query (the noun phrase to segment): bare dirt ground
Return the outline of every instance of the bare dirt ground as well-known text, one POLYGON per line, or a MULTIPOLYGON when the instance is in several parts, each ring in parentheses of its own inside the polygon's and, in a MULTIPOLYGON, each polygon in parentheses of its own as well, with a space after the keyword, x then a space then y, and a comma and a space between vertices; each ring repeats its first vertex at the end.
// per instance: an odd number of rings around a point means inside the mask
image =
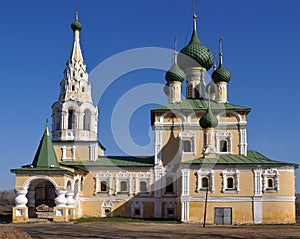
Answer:
MULTIPOLYGON (((205 228, 198 224, 174 224, 152 223, 142 223, 106 222, 94 222, 92 223, 83 223, 79 224, 65 223, 24 224, 10 224, 9 227, 5 226, 0 227, 0 231, 13 227, 29 234, 33 238, 39 239, 58 238, 73 238, 77 239, 86 238, 153 238, 194 238, 243 239, 258 238, 265 239, 269 238, 292 239, 300 239, 300 225, 271 225, 249 226, 209 226, 205 228)), ((18 237, 6 237, 9 238, 29 238, 22 235, 18 237)))

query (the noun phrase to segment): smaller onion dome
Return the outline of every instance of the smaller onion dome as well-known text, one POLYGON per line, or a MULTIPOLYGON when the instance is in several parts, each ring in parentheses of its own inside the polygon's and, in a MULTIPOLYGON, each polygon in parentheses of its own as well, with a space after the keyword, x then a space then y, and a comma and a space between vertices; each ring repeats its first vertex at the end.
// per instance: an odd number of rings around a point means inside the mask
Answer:
POLYGON ((177 81, 182 82, 184 81, 184 73, 179 67, 176 63, 166 72, 165 77, 165 78, 168 83, 171 82, 177 81))
POLYGON ((81 23, 77 20, 75 20, 71 25, 71 27, 73 31, 77 30, 81 31, 82 27, 81 23))
POLYGON ((224 82, 228 83, 229 82, 231 78, 231 73, 222 65, 224 64, 220 64, 218 68, 212 73, 212 78, 215 83, 224 82))
POLYGON ((221 37, 219 41, 219 45, 220 51, 219 53, 220 61, 218 68, 214 70, 214 72, 212 74, 212 78, 215 83, 224 82, 228 83, 229 82, 231 78, 231 74, 223 65, 223 52, 222 48, 223 48, 222 44, 223 42, 223 38, 221 37))
POLYGON ((214 115, 209 106, 208 107, 205 113, 201 118, 199 122, 201 127, 205 129, 210 128, 215 128, 218 124, 218 120, 216 116, 214 115))

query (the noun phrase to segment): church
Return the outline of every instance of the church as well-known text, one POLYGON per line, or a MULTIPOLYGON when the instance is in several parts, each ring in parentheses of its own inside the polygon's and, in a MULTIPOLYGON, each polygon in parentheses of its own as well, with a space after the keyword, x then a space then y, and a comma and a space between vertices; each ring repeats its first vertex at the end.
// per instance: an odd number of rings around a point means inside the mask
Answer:
POLYGON ((57 222, 62 222, 83 217, 116 217, 139 218, 176 219, 182 221, 222 225, 231 224, 295 223, 295 170, 299 165, 270 159, 256 151, 248 150, 247 133, 247 115, 251 112, 250 108, 228 103, 227 98, 231 75, 224 65, 223 60, 222 37, 220 42, 218 66, 214 64, 215 60, 210 49, 201 43, 197 31, 197 17, 193 14, 193 32, 189 43, 181 49, 178 55, 174 52, 173 66, 165 73, 166 84, 163 90, 168 98, 168 104, 151 110, 151 122, 155 137, 154 155, 147 157, 117 156, 105 156, 105 148, 98 139, 98 109, 92 100, 91 92, 92 86, 89 80, 79 41, 82 28, 76 11, 75 21, 71 25, 73 32, 73 45, 70 57, 67 62, 63 78, 60 83, 58 100, 52 104, 52 129, 48 128, 48 121, 33 161, 27 165, 11 170, 16 176, 16 196, 13 211, 13 223, 29 222, 35 219, 46 219, 57 222), (186 84, 186 98, 182 98, 182 84, 186 84), (212 70, 211 81, 207 82, 208 70, 212 70))

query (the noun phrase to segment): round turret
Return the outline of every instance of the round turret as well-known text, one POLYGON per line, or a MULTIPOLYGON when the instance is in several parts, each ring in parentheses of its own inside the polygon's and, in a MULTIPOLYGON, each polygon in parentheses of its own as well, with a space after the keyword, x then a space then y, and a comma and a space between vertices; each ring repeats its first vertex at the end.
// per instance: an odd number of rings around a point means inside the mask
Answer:
POLYGON ((167 71, 165 75, 165 78, 168 83, 171 82, 176 81, 183 82, 184 80, 184 73, 179 67, 176 63, 170 68, 171 69, 167 71))
POLYGON ((201 118, 199 122, 201 127, 204 129, 213 128, 215 128, 218 124, 218 120, 217 118, 213 113, 210 108, 211 107, 208 107, 205 113, 201 118))
POLYGON ((222 65, 224 64, 220 64, 218 68, 212 73, 212 78, 215 83, 224 82, 228 83, 229 82, 231 78, 231 73, 222 65))

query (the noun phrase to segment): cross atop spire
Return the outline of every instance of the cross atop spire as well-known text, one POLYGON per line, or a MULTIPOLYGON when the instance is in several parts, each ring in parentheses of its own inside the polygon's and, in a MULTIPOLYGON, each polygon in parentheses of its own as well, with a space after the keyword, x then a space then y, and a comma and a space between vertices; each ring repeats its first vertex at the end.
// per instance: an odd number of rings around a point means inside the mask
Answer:
POLYGON ((194 24, 193 28, 194 26, 194 30, 196 30, 197 26, 196 25, 196 21, 197 17, 196 12, 195 0, 192 0, 193 10, 193 14, 194 24))
POLYGON ((176 50, 177 41, 177 37, 175 35, 174 40, 174 54, 173 52, 174 56, 173 57, 175 58, 173 59, 174 61, 174 65, 177 64, 176 50))
POLYGON ((223 45, 222 47, 223 41, 223 37, 220 37, 219 44, 219 52, 220 60, 220 64, 223 64, 223 58, 222 60, 223 52, 222 54, 223 49, 223 45))
POLYGON ((78 21, 78 2, 76 2, 76 7, 75 20, 78 21))

